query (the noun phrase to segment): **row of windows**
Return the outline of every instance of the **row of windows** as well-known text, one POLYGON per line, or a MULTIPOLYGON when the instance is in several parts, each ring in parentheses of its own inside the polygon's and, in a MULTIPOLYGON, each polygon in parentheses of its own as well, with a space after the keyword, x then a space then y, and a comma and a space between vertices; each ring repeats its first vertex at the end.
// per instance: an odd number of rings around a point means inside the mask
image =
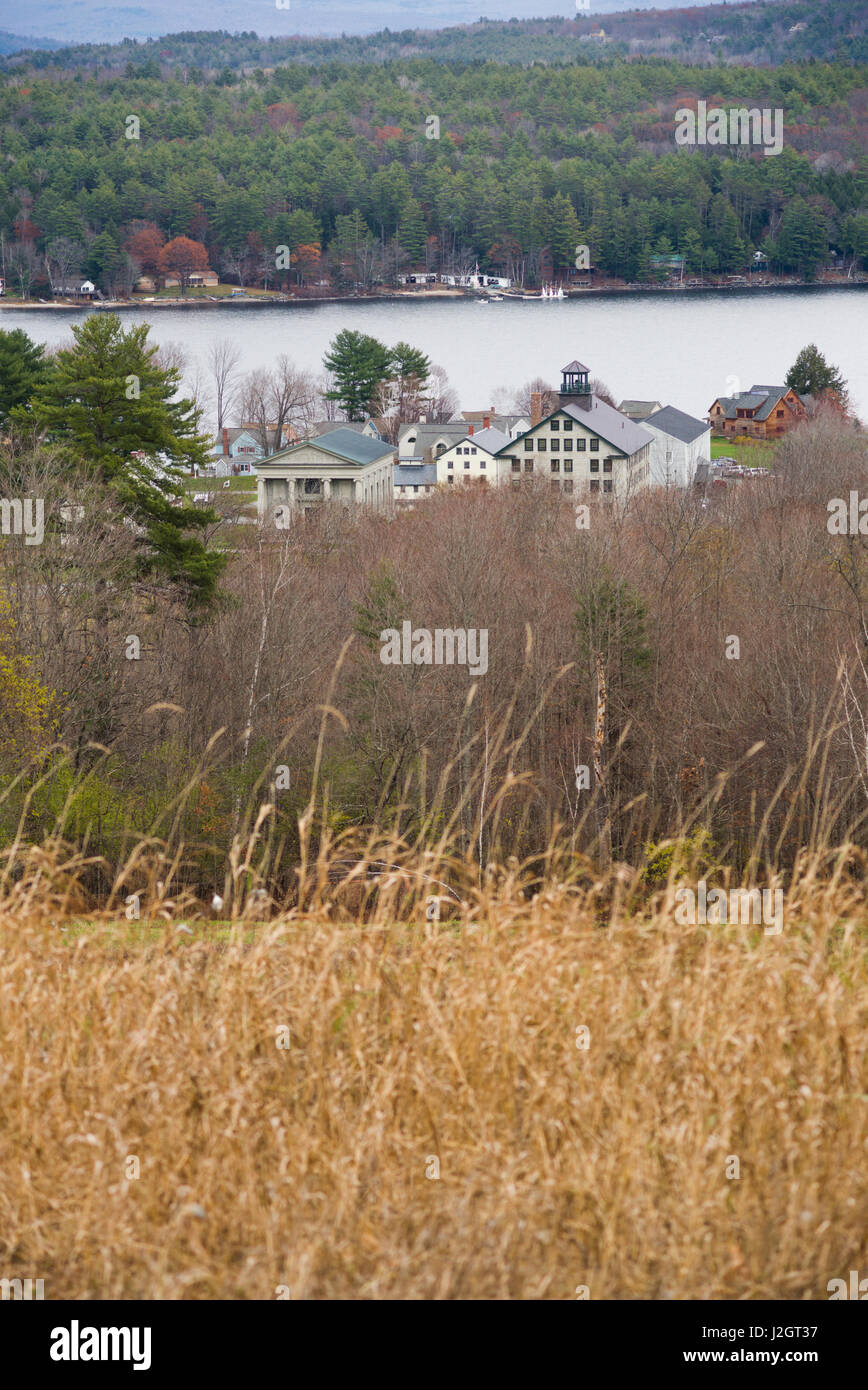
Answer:
MULTIPOLYGON (((551 484, 552 490, 560 490, 568 494, 573 493, 574 489, 573 479, 566 479, 562 482, 552 479, 551 484)), ((604 479, 602 489, 603 493, 613 493, 613 481, 609 479, 604 479)), ((591 493, 598 493, 600 489, 600 479, 591 479, 589 484, 591 493)), ((512 488, 520 488, 522 484, 522 479, 511 479, 512 488)))
MULTIPOLYGON (((574 449, 579 452, 585 452, 588 446, 588 442, 583 436, 575 440, 567 439, 557 441, 551 440, 553 448, 561 448, 568 452, 574 449)), ((590 452, 599 452, 600 444, 599 438, 594 437, 589 440, 590 452)), ((537 451, 542 452, 547 451, 547 445, 548 441, 544 438, 537 438, 536 443, 537 451)), ((534 439, 524 438, 524 449, 526 453, 533 452, 534 446, 534 439)))
MULTIPOLYGON (((555 473, 561 471, 561 461, 563 465, 563 472, 568 473, 573 471, 574 459, 564 458, 562 462, 559 458, 550 458, 550 472, 555 473)), ((604 473, 612 473, 613 457, 607 457, 602 460, 604 473)), ((590 459, 589 464, 589 469, 592 474, 600 471, 600 459, 590 459)), ((521 471, 521 460, 512 457, 511 464, 512 472, 517 473, 521 471)), ((526 459, 525 464, 525 472, 534 472, 534 464, 532 459, 526 459)))
MULTIPOLYGON (((482 470, 486 469, 487 459, 481 459, 478 464, 482 470)), ((454 461, 450 458, 447 462, 447 468, 450 470, 454 468, 454 461)), ((470 463, 469 459, 464 459, 464 469, 470 469, 470 463)), ((475 455, 476 451, 474 448, 473 452, 475 455)))

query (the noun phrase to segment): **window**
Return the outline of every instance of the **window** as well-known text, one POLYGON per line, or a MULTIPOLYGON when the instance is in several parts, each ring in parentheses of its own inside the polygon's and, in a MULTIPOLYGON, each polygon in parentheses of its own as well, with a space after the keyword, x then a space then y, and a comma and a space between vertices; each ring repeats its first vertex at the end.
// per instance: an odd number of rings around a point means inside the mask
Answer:
POLYGON ((576 447, 579 452, 583 452, 586 451, 587 445, 587 440, 583 437, 579 437, 576 442, 576 447))
POLYGON ((521 466, 521 460, 512 457, 511 462, 512 472, 516 473, 520 472, 521 466))
POLYGON ((570 458, 565 458, 563 462, 563 468, 565 473, 571 473, 573 470, 573 460, 570 458))
POLYGON ((566 493, 573 493, 573 479, 565 479, 563 484, 563 488, 566 493))
POLYGON ((550 485, 552 490, 559 491, 560 485, 559 480, 555 479, 552 479, 550 485))
POLYGON ((590 472, 599 472, 599 459, 590 459, 590 472))
POLYGON ((470 450, 471 455, 476 455, 477 451, 476 447, 471 447, 470 450))
POLYGON ((599 451, 600 443, 600 439, 595 437, 590 439, 590 449, 593 453, 599 451))
POLYGON ((438 457, 444 453, 446 449, 447 445, 441 442, 436 445, 436 457, 438 457))
POLYGON ((610 494, 613 490, 613 482, 609 479, 605 479, 603 485, 603 491, 610 494))
POLYGON ((592 479, 590 482, 590 491, 593 493, 599 491, 599 479, 592 479))
POLYGON ((574 440, 566 438, 562 440, 562 446, 565 451, 572 451, 574 446, 574 440))
POLYGON ((564 419, 563 423, 563 427, 564 431, 572 431, 573 427, 573 421, 568 419, 564 419))
POLYGON ((413 485, 413 491, 414 493, 418 493, 419 489, 419 485, 413 485))
POLYGON ((533 459, 525 460, 525 473, 532 473, 534 469, 533 459))
POLYGON ((469 470, 470 466, 470 460, 465 458, 464 463, 464 468, 465 470, 469 470))
POLYGON ((449 476, 448 479, 448 483, 450 484, 454 484, 454 476, 449 476))
POLYGON ((448 469, 450 469, 450 470, 454 468, 454 461, 453 459, 449 459, 447 465, 448 469))
POLYGON ((560 471, 560 463, 559 459, 552 458, 550 462, 550 470, 552 473, 556 473, 560 471))
POLYGON ((537 441, 537 447, 538 451, 542 452, 546 451, 547 447, 547 442, 545 438, 539 438, 537 441))
POLYGON ((559 421, 555 419, 550 421, 550 429, 553 431, 558 431, 560 427, 559 421))
POLYGON ((486 461, 487 460, 484 459, 480 460, 480 466, 481 470, 485 470, 486 468, 486 461))
POLYGON ((525 452, 533 452, 533 440, 525 437, 524 444, 524 448, 525 452))
MULTIPOLYGON (((611 457, 604 459, 602 471, 612 473, 612 458, 611 457)), ((592 461, 592 469, 595 461, 592 461)))
POLYGON ((782 418, 784 415, 784 410, 780 409, 776 411, 776 418, 782 418))

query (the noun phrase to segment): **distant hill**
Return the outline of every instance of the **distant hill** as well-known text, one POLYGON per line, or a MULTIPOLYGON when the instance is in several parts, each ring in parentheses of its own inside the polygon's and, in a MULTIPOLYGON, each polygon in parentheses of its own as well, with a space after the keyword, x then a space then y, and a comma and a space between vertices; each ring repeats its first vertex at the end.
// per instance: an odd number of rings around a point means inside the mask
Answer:
MULTIPOLYGON (((117 0, 110 6, 102 0, 30 0, 27 24, 32 33, 68 44, 118 42, 125 38, 147 39, 172 31, 199 28, 205 15, 212 28, 235 32, 253 30, 262 36, 368 34, 386 29, 403 31, 418 27, 430 29, 473 23, 484 15, 493 20, 528 19, 537 18, 545 7, 539 0, 501 0, 487 5, 477 0, 292 0, 279 9, 274 0, 211 0, 205 10, 198 0, 117 0)), ((629 9, 652 10, 654 0, 591 0, 590 10, 594 15, 629 9)), ((557 18, 575 17, 577 7, 574 0, 547 0, 557 18)), ((677 0, 680 5, 705 7, 710 0, 677 0)))
MULTIPOLYGON (((268 10, 269 16, 280 15, 288 35, 270 38, 251 31, 175 31, 143 42, 129 37, 118 43, 87 44, 0 58, 0 67, 98 68, 124 72, 128 65, 158 67, 166 76, 174 69, 250 71, 289 63, 374 62, 423 57, 452 62, 496 61, 510 63, 596 61, 610 57, 665 57, 692 64, 777 65, 793 61, 868 61, 868 7, 863 0, 774 0, 653 10, 645 8, 589 17, 573 8, 570 17, 487 19, 447 28, 432 28, 441 15, 434 0, 423 21, 427 27, 406 27, 414 0, 408 0, 400 12, 401 27, 360 35, 357 23, 380 13, 379 7, 357 6, 355 17, 338 37, 311 37, 311 15, 320 16, 323 27, 343 12, 329 4, 327 13, 317 0, 307 0, 303 9, 268 10)), ((257 6, 245 9, 246 17, 269 25, 257 6)), ((209 8, 209 19, 218 21, 225 7, 218 3, 209 8)), ((172 9, 176 25, 185 12, 182 4, 172 9)), ((475 11, 481 0, 467 0, 475 11)))
POLYGON ((43 38, 37 38, 31 35, 27 37, 16 35, 4 30, 0 30, 0 55, 9 55, 24 50, 38 49, 45 50, 62 48, 62 43, 56 40, 43 38))

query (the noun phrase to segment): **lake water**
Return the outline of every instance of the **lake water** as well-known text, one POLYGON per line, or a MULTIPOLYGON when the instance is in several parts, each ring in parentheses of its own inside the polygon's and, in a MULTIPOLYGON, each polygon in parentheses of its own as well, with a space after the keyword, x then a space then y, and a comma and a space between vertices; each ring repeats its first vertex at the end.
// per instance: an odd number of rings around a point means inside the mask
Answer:
MULTIPOLYGON (((280 352, 317 374, 331 339, 344 326, 370 333, 390 345, 405 339, 445 368, 462 408, 484 408, 500 401, 498 389, 510 392, 537 375, 557 385, 561 366, 576 357, 610 387, 616 399, 659 400, 702 418, 715 397, 760 383, 780 384, 801 347, 812 341, 843 372, 858 416, 868 421, 868 287, 861 288, 594 296, 554 302, 506 300, 485 305, 469 299, 332 303, 299 306, 227 307, 123 311, 124 322, 150 321, 154 340, 182 345, 191 364, 204 364, 209 343, 216 337, 231 337, 240 345, 243 370, 269 366, 280 352)), ((35 309, 0 312, 0 327, 22 327, 33 339, 54 345, 68 337, 71 324, 81 322, 86 313, 35 309)))

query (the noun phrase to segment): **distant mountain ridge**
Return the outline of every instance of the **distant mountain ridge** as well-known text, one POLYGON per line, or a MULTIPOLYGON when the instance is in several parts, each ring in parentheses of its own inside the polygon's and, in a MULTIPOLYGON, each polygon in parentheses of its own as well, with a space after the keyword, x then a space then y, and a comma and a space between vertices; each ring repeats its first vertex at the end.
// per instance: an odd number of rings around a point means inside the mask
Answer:
POLYGON ((52 39, 16 35, 4 30, 0 30, 0 55, 9 55, 28 49, 55 50, 63 46, 62 42, 52 39))
MULTIPOLYGON (((197 0, 118 0, 110 7, 101 0, 30 0, 26 27, 33 33, 61 45, 88 43, 116 43, 126 38, 147 39, 178 31, 199 29, 205 13, 211 28, 231 32, 254 31, 261 36, 368 34, 386 29, 441 28, 476 22, 481 16, 499 20, 539 18, 547 7, 538 0, 498 0, 496 5, 481 4, 479 0, 302 0, 288 0, 282 9, 272 0, 211 0, 205 12, 197 0)), ((590 11, 594 16, 628 9, 646 10, 655 8, 654 0, 591 0, 590 11)), ((574 0, 553 0, 554 17, 575 17, 577 10, 574 0)), ((714 0, 675 0, 675 5, 707 6, 714 0)), ((30 47, 45 46, 35 38, 30 47)))
MULTIPOLYGON (((177 30, 143 41, 129 37, 118 43, 81 44, 57 49, 56 44, 13 55, 0 49, 0 66, 8 70, 23 67, 105 69, 121 73, 146 66, 151 70, 248 71, 291 63, 378 63, 420 57, 452 62, 554 63, 604 60, 611 57, 662 57, 704 66, 719 63, 770 66, 793 61, 868 62, 868 7, 863 0, 745 0, 741 3, 680 7, 665 10, 641 9, 588 16, 583 10, 549 18, 480 20, 445 28, 417 27, 386 28, 365 34, 348 29, 337 37, 297 33, 301 20, 322 12, 316 0, 306 0, 304 10, 270 11, 282 15, 288 31, 283 37, 264 37, 251 30, 177 30)), ((380 14, 380 9, 357 8, 354 16, 380 14)), ((220 19, 220 1, 209 12, 210 20, 220 19)), ((425 16, 426 27, 437 21, 436 8, 425 16)), ((246 10, 247 19, 262 19, 258 10, 246 10)), ((400 15, 402 26, 411 18, 404 8, 400 15)), ((172 16, 176 25, 184 13, 183 8, 172 16)), ((479 0, 466 0, 468 7, 479 8, 479 0)))

